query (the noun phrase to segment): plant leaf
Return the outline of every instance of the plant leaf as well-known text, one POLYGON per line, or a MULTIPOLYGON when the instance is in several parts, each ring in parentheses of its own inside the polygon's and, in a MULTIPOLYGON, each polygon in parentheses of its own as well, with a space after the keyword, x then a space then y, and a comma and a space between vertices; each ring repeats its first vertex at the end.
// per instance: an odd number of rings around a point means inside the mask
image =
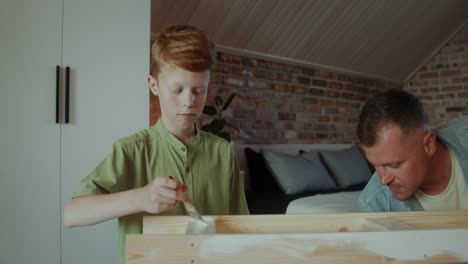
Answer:
POLYGON ((205 107, 204 105, 203 112, 203 113, 208 115, 211 116, 216 115, 217 113, 217 112, 216 108, 212 106, 206 105, 205 107))
POLYGON ((204 131, 212 133, 213 128, 212 123, 211 121, 210 123, 203 125, 200 129, 204 131))
POLYGON ((231 141, 231 137, 230 136, 227 132, 223 131, 219 131, 221 132, 217 135, 220 137, 228 141, 229 142, 231 141))
POLYGON ((211 124, 212 125, 214 134, 219 134, 224 128, 226 121, 227 120, 221 119, 216 119, 212 121, 211 124))
POLYGON ((217 95, 215 98, 215 104, 218 106, 222 105, 223 101, 221 97, 222 96, 217 95))
POLYGON ((225 125, 233 129, 237 132, 239 133, 241 131, 233 125, 229 123, 225 122, 227 123, 225 125))
POLYGON ((225 103, 222 109, 223 111, 227 109, 231 103, 234 98, 235 98, 236 94, 237 93, 232 93, 234 94, 231 94, 225 103))

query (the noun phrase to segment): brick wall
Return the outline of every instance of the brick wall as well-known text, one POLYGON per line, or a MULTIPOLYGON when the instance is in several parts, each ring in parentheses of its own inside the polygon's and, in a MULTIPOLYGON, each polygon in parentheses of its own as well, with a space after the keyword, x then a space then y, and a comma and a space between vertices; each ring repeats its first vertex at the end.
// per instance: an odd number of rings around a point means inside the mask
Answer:
POLYGON ((431 125, 436 126, 451 118, 464 115, 468 115, 468 25, 459 32, 424 65, 420 68, 410 80, 406 83, 405 88, 422 99, 428 113, 431 125))
MULTIPOLYGON (((404 88, 401 84, 363 78, 344 74, 260 59, 223 53, 218 53, 217 62, 213 70, 212 83, 206 104, 214 105, 214 97, 217 93, 226 99, 232 92, 237 93, 237 97, 223 115, 229 123, 242 130, 242 135, 231 130, 233 138, 238 142, 261 143, 350 143, 356 141, 355 132, 359 113, 363 103, 370 95, 387 88, 404 88)), ((160 115, 156 96, 151 96, 150 125, 154 124, 160 115)), ((200 122, 205 123, 210 120, 204 116, 200 122)))

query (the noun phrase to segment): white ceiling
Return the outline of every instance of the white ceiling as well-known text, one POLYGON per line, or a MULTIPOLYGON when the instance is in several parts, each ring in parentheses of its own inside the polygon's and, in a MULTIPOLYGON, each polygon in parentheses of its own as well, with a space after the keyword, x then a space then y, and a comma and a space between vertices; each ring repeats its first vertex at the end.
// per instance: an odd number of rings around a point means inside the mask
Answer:
POLYGON ((238 54, 283 61, 309 66, 356 74, 367 77, 398 81, 405 81, 468 21, 468 0, 171 0, 152 0, 152 14, 151 29, 153 34, 170 25, 179 24, 190 24, 201 28, 211 37, 221 50, 238 54))

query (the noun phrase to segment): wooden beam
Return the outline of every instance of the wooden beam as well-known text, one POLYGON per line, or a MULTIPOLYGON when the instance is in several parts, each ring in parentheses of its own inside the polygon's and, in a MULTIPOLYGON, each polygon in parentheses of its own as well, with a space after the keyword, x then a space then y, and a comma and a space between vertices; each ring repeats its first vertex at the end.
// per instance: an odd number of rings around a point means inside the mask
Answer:
POLYGON ((391 231, 396 230, 408 230, 412 228, 407 225, 403 224, 393 219, 385 218, 373 218, 371 219, 365 219, 368 221, 381 227, 382 227, 383 230, 387 230, 391 231))
POLYGON ((436 211, 432 212, 366 213, 297 215, 243 215, 221 216, 204 216, 210 225, 199 228, 190 216, 149 216, 144 218, 142 235, 128 235, 126 246, 127 264, 164 263, 221 263, 225 264, 244 263, 268 264, 273 263, 432 263, 460 263, 468 261, 468 252, 466 242, 468 235, 468 211, 436 211))
MULTIPOLYGON (((340 232, 381 231, 386 229, 372 220, 374 219, 387 219, 397 221, 401 226, 405 226, 416 229, 435 229, 458 228, 468 228, 468 211, 433 211, 431 212, 406 212, 384 213, 363 213, 329 214, 293 215, 240 215, 218 216, 203 216, 208 221, 214 222, 217 234, 270 234, 293 233, 340 232)), ((186 234, 187 228, 191 220, 190 216, 148 216, 144 217, 143 230, 143 234, 186 234)))
POLYGON ((371 232, 348 232, 326 233, 296 234, 249 234, 211 235, 127 235, 126 264, 135 264, 164 263, 166 264, 185 263, 227 264, 252 263, 264 264, 277 263, 390 263, 460 263, 468 261, 468 253, 466 243, 468 235, 468 229, 450 229, 446 230, 423 230, 371 232))

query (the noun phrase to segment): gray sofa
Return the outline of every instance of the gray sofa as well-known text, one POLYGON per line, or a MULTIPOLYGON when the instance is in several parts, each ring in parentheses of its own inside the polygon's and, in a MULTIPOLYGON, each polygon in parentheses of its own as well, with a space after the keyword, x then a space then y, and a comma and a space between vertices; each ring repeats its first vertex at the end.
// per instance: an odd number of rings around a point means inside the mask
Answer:
POLYGON ((347 144, 234 144, 234 146, 240 169, 244 172, 246 196, 251 214, 284 214, 289 203, 296 199, 317 194, 332 193, 346 191, 355 191, 363 189, 372 174, 373 169, 356 146, 347 144))

